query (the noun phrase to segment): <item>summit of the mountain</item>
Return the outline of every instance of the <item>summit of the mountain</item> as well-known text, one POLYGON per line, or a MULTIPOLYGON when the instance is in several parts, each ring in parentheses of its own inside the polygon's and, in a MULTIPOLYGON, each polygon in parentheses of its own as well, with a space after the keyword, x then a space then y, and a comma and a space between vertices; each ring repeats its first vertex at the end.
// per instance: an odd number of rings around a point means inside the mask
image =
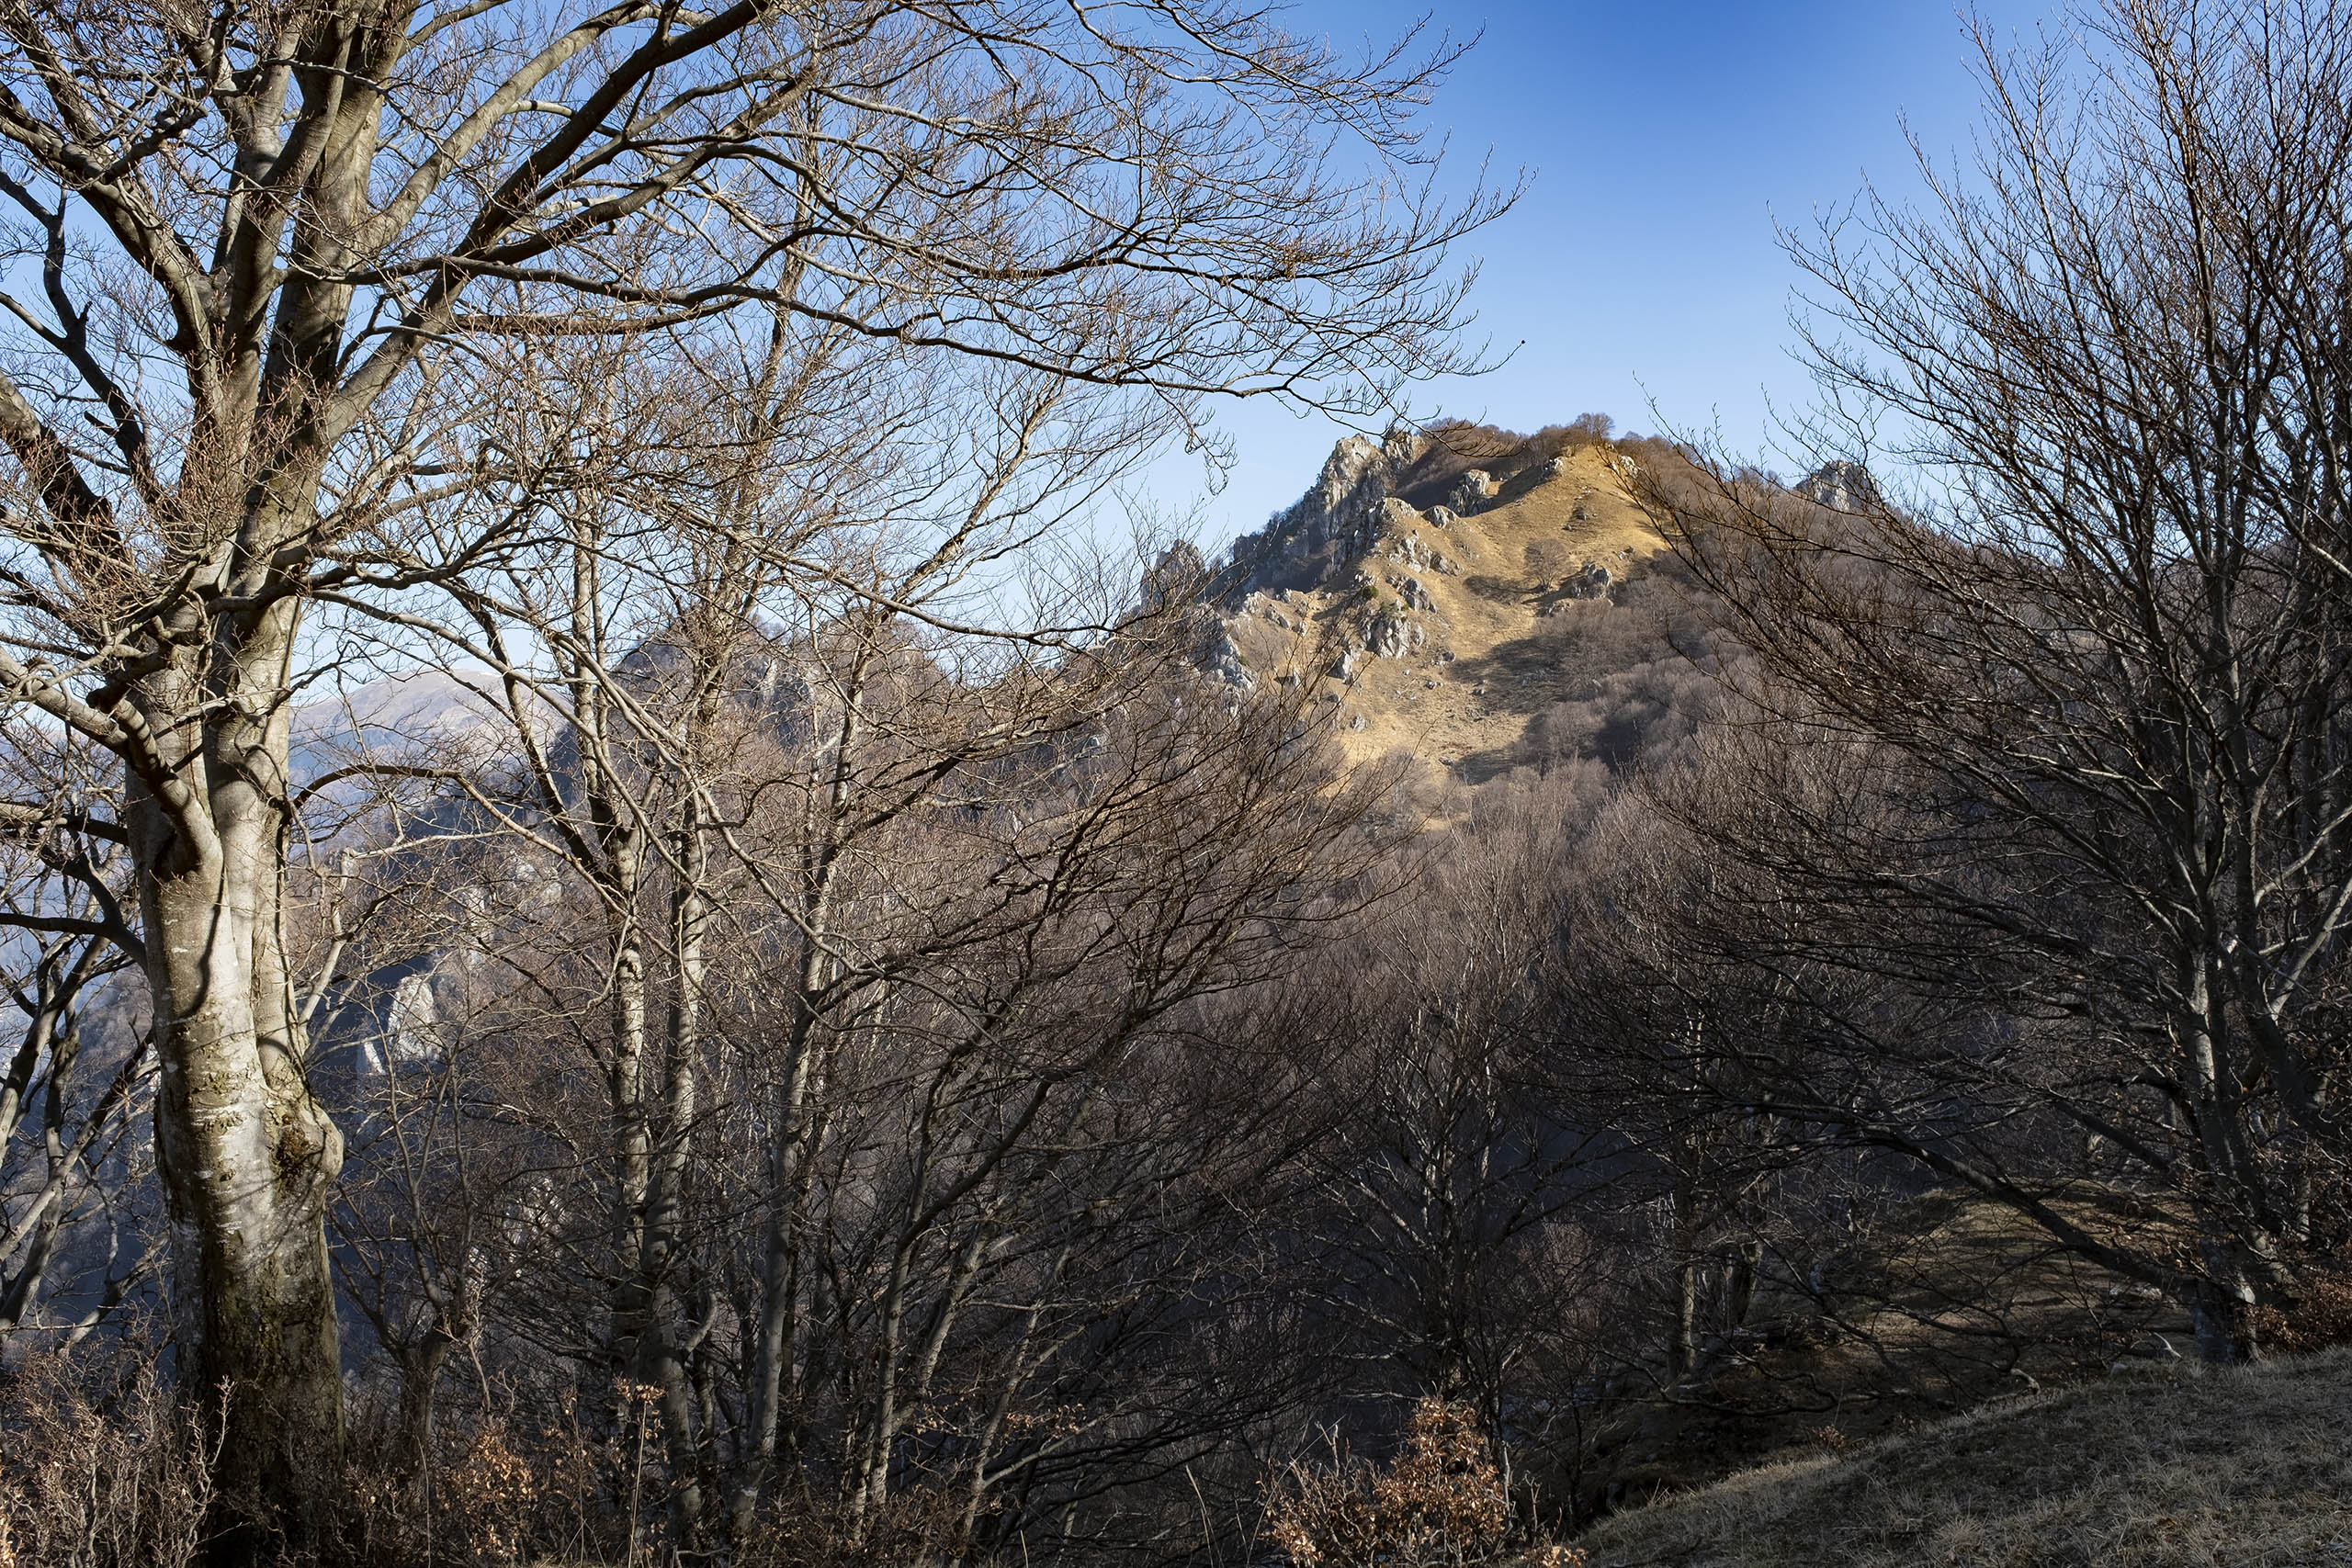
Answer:
POLYGON ((1572 626, 1608 614, 1666 544, 1632 493, 1637 460, 1604 439, 1514 438, 1484 432, 1476 444, 1399 432, 1379 442, 1359 434, 1338 442, 1309 491, 1257 533, 1238 539, 1211 592, 1225 624, 1208 662, 1236 684, 1321 680, 1340 744, 1353 761, 1405 752, 1430 767, 1470 777, 1511 751, 1542 714, 1587 695, 1592 672, 1560 652, 1572 626))

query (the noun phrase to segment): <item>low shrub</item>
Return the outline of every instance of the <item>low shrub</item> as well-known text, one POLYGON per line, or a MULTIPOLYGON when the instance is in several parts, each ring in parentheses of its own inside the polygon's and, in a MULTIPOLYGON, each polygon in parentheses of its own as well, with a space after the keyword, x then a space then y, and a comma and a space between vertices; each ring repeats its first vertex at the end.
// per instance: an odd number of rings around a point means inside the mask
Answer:
MULTIPOLYGON (((1283 1477, 1269 1512, 1268 1535, 1290 1568, 1456 1568, 1500 1562, 1520 1544, 1509 1497, 1486 1438, 1470 1411, 1432 1397, 1417 1405, 1401 1453, 1386 1468, 1345 1459, 1324 1470, 1294 1463, 1283 1477)), ((1530 1560, 1547 1568, 1579 1568, 1583 1558, 1569 1548, 1544 1547, 1530 1560)))
POLYGON ((2286 1304, 2256 1309, 2256 1337, 2266 1351, 2298 1354, 2352 1344, 2352 1271, 2340 1267, 2308 1269, 2298 1281, 2293 1300, 2286 1304))
POLYGON ((17 1363, 0 1384, 0 1568, 182 1568, 199 1557, 213 1498, 203 1427, 197 1414, 163 1384, 150 1360, 128 1357, 109 1366, 69 1365, 61 1358, 42 1355, 17 1363))

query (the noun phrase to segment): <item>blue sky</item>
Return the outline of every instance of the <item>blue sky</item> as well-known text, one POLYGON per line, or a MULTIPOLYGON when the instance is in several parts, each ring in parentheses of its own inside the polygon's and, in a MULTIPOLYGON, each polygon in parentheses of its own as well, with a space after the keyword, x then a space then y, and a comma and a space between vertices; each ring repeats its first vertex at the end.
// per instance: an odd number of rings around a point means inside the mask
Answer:
MULTIPOLYGON (((1950 0, 1561 0, 1551 4, 1458 0, 1439 13, 1455 33, 1485 36, 1432 107, 1431 123, 1452 133, 1451 160, 1470 170, 1489 149, 1498 172, 1528 167, 1534 184, 1520 209, 1468 243, 1483 261, 1475 332, 1513 355, 1500 372, 1429 391, 1444 411, 1524 430, 1600 410, 1636 431, 1715 426, 1742 452, 1762 452, 1771 433, 1768 407, 1804 402, 1810 386, 1787 352, 1792 270, 1775 244, 1773 220, 1799 224, 1853 196, 1866 173, 1884 190, 1909 191, 1915 181, 1904 121, 1941 158, 1966 148, 1976 93, 1962 18, 1950 0)), ((1219 544, 1298 495, 1340 430, 1252 403, 1220 411, 1238 458, 1224 491, 1200 500, 1203 538, 1219 544)), ((1292 11, 1292 28, 1351 45, 1407 28, 1430 7, 1385 0, 1305 0, 1292 11)), ((1160 505, 1181 507, 1202 489, 1198 463, 1170 459, 1154 468, 1150 487, 1160 505)), ((2029 36, 2057 0, 1984 0, 1977 8, 1999 28, 2029 36)))

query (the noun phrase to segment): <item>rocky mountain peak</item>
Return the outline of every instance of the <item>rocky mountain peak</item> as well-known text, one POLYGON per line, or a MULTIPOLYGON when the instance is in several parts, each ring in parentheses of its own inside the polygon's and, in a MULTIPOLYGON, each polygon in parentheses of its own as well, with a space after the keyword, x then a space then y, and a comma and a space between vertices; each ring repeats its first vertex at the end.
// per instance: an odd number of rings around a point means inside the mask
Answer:
POLYGON ((1564 676, 1546 652, 1546 623, 1606 611, 1611 597, 1664 543, 1630 492, 1634 460, 1603 439, 1544 442, 1483 432, 1465 453, 1411 431, 1377 440, 1356 434, 1337 443, 1307 491, 1258 531, 1237 539, 1208 589, 1219 626, 1204 642, 1202 663, 1230 683, 1320 682, 1344 749, 1362 757, 1404 750, 1432 769, 1457 770, 1507 751, 1537 714, 1565 696, 1564 676))
POLYGON ((1243 593, 1271 587, 1300 586, 1326 578, 1336 565, 1368 549, 1383 521, 1390 519, 1400 480, 1430 447, 1427 436, 1402 428, 1377 441, 1358 434, 1337 442, 1312 486, 1297 502, 1272 517, 1264 528, 1233 542, 1226 590, 1243 593))
POLYGON ((1814 503, 1834 511, 1850 513, 1883 504, 1883 493, 1867 467, 1857 461, 1838 459, 1822 465, 1792 488, 1794 492, 1814 503))

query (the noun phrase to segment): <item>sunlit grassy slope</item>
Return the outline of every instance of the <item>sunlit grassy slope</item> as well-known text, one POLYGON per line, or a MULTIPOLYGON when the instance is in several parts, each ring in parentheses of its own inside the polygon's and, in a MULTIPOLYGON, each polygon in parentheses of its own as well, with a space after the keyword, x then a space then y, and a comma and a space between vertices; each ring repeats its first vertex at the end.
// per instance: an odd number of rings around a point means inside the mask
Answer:
MULTIPOLYGON (((1425 513, 1383 538, 1364 565, 1374 595, 1393 595, 1408 576, 1419 587, 1426 641, 1403 658, 1363 660, 1351 682, 1334 684, 1326 694, 1338 707, 1335 731, 1345 753, 1359 761, 1401 752, 1436 768, 1453 769, 1484 753, 1500 754, 1523 732, 1532 715, 1574 693, 1577 676, 1563 668, 1539 635, 1550 612, 1569 595, 1557 580, 1563 571, 1604 565, 1619 579, 1642 569, 1666 544, 1644 514, 1607 448, 1588 446, 1566 455, 1558 472, 1532 471, 1477 513, 1440 528, 1425 513), (1398 553, 1408 548, 1415 559, 1442 559, 1443 566, 1406 566, 1398 553), (1531 558, 1531 547, 1548 554, 1549 579, 1531 558)), ((1296 679, 1329 660, 1329 631, 1360 618, 1366 604, 1353 574, 1343 570, 1324 584, 1250 596, 1234 618, 1230 634, 1248 666, 1261 673, 1296 679)))

